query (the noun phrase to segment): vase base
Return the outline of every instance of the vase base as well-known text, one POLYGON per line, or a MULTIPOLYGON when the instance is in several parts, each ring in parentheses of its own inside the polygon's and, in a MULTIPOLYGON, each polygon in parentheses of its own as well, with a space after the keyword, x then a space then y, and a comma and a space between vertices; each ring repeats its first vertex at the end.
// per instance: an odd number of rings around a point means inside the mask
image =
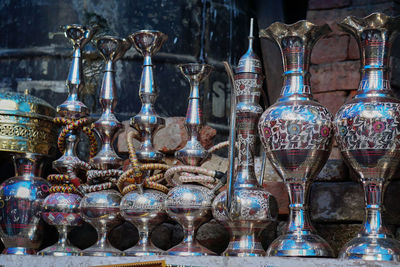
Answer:
POLYGON ((37 253, 38 255, 55 256, 75 256, 80 255, 81 251, 81 250, 76 247, 72 246, 63 246, 53 245, 42 250, 37 253))
POLYGON ((83 256, 122 256, 123 254, 123 252, 111 246, 109 246, 101 247, 96 245, 91 247, 90 247, 82 251, 81 251, 80 255, 83 256))
POLYGON ((265 256, 266 254, 265 250, 262 247, 261 243, 257 242, 249 244, 244 242, 235 241, 231 241, 228 246, 226 250, 221 254, 224 256, 236 256, 240 257, 255 256, 255 257, 260 256, 265 256), (248 246, 244 248, 243 244, 248 246))
POLYGON ((135 246, 131 248, 124 251, 123 254, 126 256, 145 256, 162 255, 166 252, 154 246, 135 246))
POLYGON ((306 234, 289 234, 283 235, 274 240, 270 246, 267 251, 267 256, 278 256, 301 257, 334 257, 333 251, 329 244, 321 237, 315 234, 308 233, 306 234))
POLYGON ((345 259, 358 259, 362 260, 385 261, 400 261, 400 242, 392 238, 388 237, 372 237, 360 236, 362 237, 357 237, 349 241, 344 247, 339 254, 339 257, 345 259))
POLYGON ((215 255, 217 254, 213 252, 202 246, 196 242, 197 243, 186 244, 188 243, 179 244, 176 246, 170 249, 165 253, 163 253, 167 255, 182 256, 210 256, 215 255))
POLYGON ((37 251, 36 250, 32 248, 18 247, 8 247, 10 248, 5 248, 2 253, 2 254, 15 255, 36 255, 37 253, 37 251))

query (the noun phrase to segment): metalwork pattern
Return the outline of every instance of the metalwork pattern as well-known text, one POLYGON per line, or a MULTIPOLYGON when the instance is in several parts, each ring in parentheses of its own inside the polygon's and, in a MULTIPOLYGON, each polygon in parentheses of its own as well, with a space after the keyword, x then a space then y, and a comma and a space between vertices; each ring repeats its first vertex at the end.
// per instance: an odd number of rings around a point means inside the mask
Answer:
POLYGON ((16 254, 20 255, 31 254, 35 254, 40 245, 43 233, 43 225, 40 219, 43 199, 44 200, 48 194, 49 189, 49 185, 47 181, 40 177, 41 167, 39 156, 29 153, 22 153, 13 155, 15 166, 16 176, 8 179, 0 185, 0 236, 5 248, 2 254, 16 254))
MULTIPOLYGON (((230 241, 228 247, 222 254, 226 256, 264 256, 265 252, 262 247, 259 237, 261 231, 265 229, 270 222, 276 220, 277 212, 277 205, 273 196, 259 185, 255 174, 254 165, 255 143, 257 136, 257 122, 262 112, 262 108, 258 103, 260 97, 263 79, 260 60, 253 50, 253 20, 251 20, 249 40, 249 47, 246 53, 242 56, 236 69, 236 74, 231 78, 233 82, 233 90, 232 97, 236 97, 236 101, 231 101, 235 104, 232 108, 236 118, 231 123, 231 131, 236 128, 238 147, 238 162, 235 176, 230 175, 228 190, 220 193, 214 200, 212 206, 213 217, 220 222, 226 227, 230 234, 230 241)), ((233 150, 235 143, 235 132, 231 133, 233 137, 230 145, 233 150)), ((234 167, 233 156, 230 160, 230 165, 234 167)), ((232 69, 228 66, 228 73, 233 74, 232 69)))
POLYGON ((312 47, 320 37, 330 32, 329 25, 317 26, 307 21, 300 21, 292 25, 288 25, 277 22, 267 28, 260 31, 260 37, 272 39, 277 43, 281 51, 283 63, 284 75, 283 85, 280 97, 275 104, 269 107, 262 115, 259 122, 259 132, 268 158, 283 180, 288 188, 290 203, 289 207, 290 211, 288 224, 285 234, 277 238, 270 246, 267 251, 268 256, 288 256, 333 257, 333 252, 328 243, 316 234, 310 222, 306 204, 310 184, 328 159, 332 143, 332 116, 326 108, 314 101, 311 94, 309 66, 312 47))
MULTIPOLYGON (((85 126, 90 122, 86 117, 88 113, 88 109, 78 98, 78 94, 84 85, 82 70, 82 56, 81 52, 86 43, 90 41, 96 31, 95 29, 86 27, 81 25, 72 24, 61 27, 65 32, 65 36, 70 40, 73 46, 73 51, 72 62, 69 71, 66 84, 69 92, 67 99, 57 107, 57 111, 60 117, 55 119, 55 122, 65 125, 58 138, 58 145, 59 149, 63 154, 59 159, 53 162, 53 168, 57 170, 60 174, 56 175, 50 175, 48 178, 53 184, 51 188, 52 193, 44 200, 43 209, 45 212, 43 218, 50 224, 55 226, 59 233, 59 239, 57 243, 40 251, 39 254, 59 256, 78 255, 81 250, 69 243, 67 235, 71 228, 80 225, 82 221, 79 208, 79 202, 81 199, 79 188, 81 183, 78 173, 90 169, 89 165, 78 158, 76 154, 76 147, 79 141, 79 130, 83 130, 91 137, 91 132, 85 126), (70 202, 70 206, 65 204, 70 202)), ((94 153, 97 146, 92 137, 91 140, 91 154, 94 153)))
POLYGON ((115 186, 118 178, 123 172, 119 169, 122 165, 122 160, 116 153, 113 148, 113 141, 118 131, 122 128, 122 124, 118 121, 113 112, 117 102, 114 64, 124 55, 131 45, 126 39, 112 36, 104 36, 96 39, 96 45, 105 62, 104 74, 100 92, 100 102, 103 112, 101 117, 91 125, 100 138, 101 142, 101 148, 95 157, 90 159, 90 165, 98 170, 92 170, 88 172, 88 179, 86 184, 83 188, 86 193, 81 202, 80 206, 82 218, 93 226, 98 233, 98 241, 92 246, 82 251, 80 255, 91 256, 117 256, 123 254, 117 249, 111 246, 107 238, 108 231, 121 222, 119 207, 122 196, 119 192, 113 189, 115 186))
POLYGON ((160 152, 155 150, 153 146, 153 137, 157 130, 158 130, 165 125, 165 120, 157 115, 154 105, 158 95, 158 89, 154 80, 153 65, 151 57, 158 52, 161 47, 168 37, 164 33, 157 31, 143 30, 134 33, 128 37, 134 45, 136 50, 142 54, 144 58, 143 66, 143 70, 140 83, 139 94, 142 104, 141 110, 135 117, 131 119, 131 125, 140 133, 142 141, 141 148, 136 153, 139 160, 145 162, 158 162, 163 159, 163 154, 160 152))
POLYGON ((340 258, 355 259, 393 261, 400 261, 400 242, 394 239, 382 222, 383 198, 385 189, 400 163, 400 101, 392 96, 389 80, 389 73, 388 68, 390 53, 390 48, 400 28, 400 17, 390 17, 380 13, 374 13, 364 18, 348 17, 338 24, 342 29, 355 37, 359 44, 362 66, 361 70, 362 76, 358 90, 355 96, 341 107, 335 117, 335 136, 343 157, 351 167, 358 175, 359 180, 363 186, 366 209, 366 214, 363 227, 357 236, 351 240, 344 246, 339 254, 340 258))
POLYGON ((189 102, 185 120, 185 127, 189 137, 185 147, 175 153, 175 157, 185 165, 198 166, 208 158, 208 151, 204 149, 199 140, 199 132, 201 129, 203 124, 200 98, 199 86, 200 82, 207 78, 211 72, 213 68, 212 66, 205 64, 188 63, 190 64, 186 64, 178 65, 179 69, 189 82, 190 84, 190 91, 189 102))

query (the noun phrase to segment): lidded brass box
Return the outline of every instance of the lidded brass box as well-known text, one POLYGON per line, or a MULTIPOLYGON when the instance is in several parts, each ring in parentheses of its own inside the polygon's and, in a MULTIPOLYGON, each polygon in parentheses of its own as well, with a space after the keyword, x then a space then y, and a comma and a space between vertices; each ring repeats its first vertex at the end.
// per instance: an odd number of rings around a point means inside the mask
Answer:
POLYGON ((57 132, 53 122, 56 112, 54 108, 45 101, 37 97, 31 95, 27 92, 23 94, 15 92, 0 92, 0 151, 26 153, 32 153, 44 155, 50 155, 55 153, 56 149, 57 132))

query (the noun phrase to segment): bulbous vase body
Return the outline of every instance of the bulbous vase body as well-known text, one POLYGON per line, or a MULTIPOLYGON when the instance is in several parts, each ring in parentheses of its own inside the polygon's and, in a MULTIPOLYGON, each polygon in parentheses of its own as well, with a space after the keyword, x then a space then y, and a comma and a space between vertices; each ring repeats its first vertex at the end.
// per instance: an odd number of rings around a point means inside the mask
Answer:
POLYGON ((150 234, 152 230, 166 219, 167 215, 163 205, 166 198, 165 194, 156 190, 144 190, 145 192, 133 191, 127 194, 122 198, 120 206, 121 214, 123 218, 134 225, 139 230, 139 241, 137 245, 123 252, 127 256, 142 256, 159 255, 163 253, 164 251, 154 246, 151 241, 150 234))
POLYGON ((43 233, 43 222, 41 219, 42 203, 48 194, 49 188, 49 183, 42 178, 38 177, 40 170, 37 158, 31 157, 27 158, 23 155, 16 155, 15 158, 17 176, 8 179, 0 185, 0 236, 5 248, 2 254, 17 254, 21 255, 30 254, 36 254, 36 250, 40 246, 43 233))
POLYGON ((191 184, 182 184, 184 185, 179 185, 171 189, 168 194, 165 203, 166 210, 169 216, 179 222, 183 228, 184 234, 184 238, 181 243, 167 251, 168 255, 190 256, 215 255, 215 253, 200 245, 195 236, 196 232, 200 226, 211 219, 211 203, 214 196, 211 190, 203 186, 191 184))
POLYGON ((107 232, 122 222, 122 219, 120 215, 120 202, 122 198, 121 194, 114 190, 110 189, 86 194, 82 199, 80 205, 80 210, 82 218, 96 229, 98 234, 98 240, 96 244, 82 251, 81 255, 88 256, 118 256, 122 254, 118 249, 112 247, 107 238, 107 232))
POLYGON ((275 23, 260 32, 261 36, 275 40, 281 49, 284 66, 284 83, 280 97, 277 102, 266 110, 262 115, 259 122, 259 132, 269 160, 284 181, 288 189, 290 202, 290 213, 286 233, 275 240, 268 249, 267 254, 271 256, 292 256, 329 257, 333 256, 333 252, 328 243, 316 234, 310 222, 307 209, 308 193, 311 183, 328 159, 331 149, 333 132, 332 127, 332 116, 327 109, 314 100, 311 95, 309 65, 311 50, 315 42, 322 36, 330 31, 328 25, 318 26, 306 21, 301 21, 295 24, 287 25, 280 23, 275 23))
POLYGON ((359 44, 361 52, 362 76, 357 94, 340 108, 336 115, 334 120, 337 142, 343 157, 348 164, 358 175, 359 180, 363 186, 366 209, 366 215, 363 227, 359 234, 345 245, 339 254, 340 258, 374 260, 400 261, 400 242, 394 239, 382 223, 382 205, 384 192, 389 180, 393 177, 400 163, 400 101, 392 96, 391 92, 388 65, 391 45, 400 27, 400 18, 393 18, 376 12, 367 17, 363 18, 348 17, 339 24, 343 30, 347 31, 354 35, 359 44))

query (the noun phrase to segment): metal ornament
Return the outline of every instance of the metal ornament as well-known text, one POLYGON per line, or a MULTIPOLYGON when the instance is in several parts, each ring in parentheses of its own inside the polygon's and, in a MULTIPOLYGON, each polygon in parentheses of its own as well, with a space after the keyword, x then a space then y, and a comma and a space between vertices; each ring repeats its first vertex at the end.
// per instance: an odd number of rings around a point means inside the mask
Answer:
POLYGON ((132 43, 133 43, 137 51, 141 53, 144 57, 143 68, 140 85, 139 94, 142 104, 141 110, 136 116, 131 119, 131 126, 135 128, 141 135, 142 140, 142 144, 140 148, 136 153, 138 158, 141 162, 159 162, 163 157, 162 153, 154 149, 153 144, 153 137, 156 132, 165 125, 165 120, 157 115, 154 106, 154 104, 158 96, 158 90, 154 80, 153 69, 153 65, 151 57, 158 52, 161 47, 168 37, 164 33, 157 31, 143 30, 134 33, 128 37, 132 43))
MULTIPOLYGON (((176 186, 169 191, 165 202, 168 215, 180 223, 183 228, 184 233, 184 237, 182 242, 167 251, 168 255, 189 256, 215 255, 215 253, 202 246, 196 239, 195 234, 200 226, 211 219, 211 203, 214 197, 214 191, 204 186, 193 184, 184 184, 176 186)), ((176 158, 185 164, 193 166, 198 166, 208 157, 208 153, 203 147, 198 139, 199 131, 202 126, 201 106, 199 92, 199 83, 208 77, 213 68, 212 66, 205 64, 199 64, 193 63, 191 64, 184 64, 178 66, 185 77, 189 80, 191 87, 188 109, 186 115, 185 126, 188 132, 189 139, 184 148, 176 152, 176 158)))
POLYGON ((130 192, 123 197, 120 206, 121 214, 123 218, 134 225, 138 229, 139 235, 139 242, 135 246, 124 251, 124 255, 129 256, 143 256, 160 255, 165 252, 153 245, 150 238, 150 234, 155 227, 163 222, 168 217, 164 208, 164 202, 166 198, 166 194, 156 190, 145 189, 142 193, 138 190, 130 192))
POLYGON ((16 176, 8 179, 0 185, 0 236, 5 248, 2 254, 14 254, 19 255, 36 254, 36 250, 40 246, 43 233, 43 227, 41 217, 41 206, 43 201, 48 194, 49 186, 48 182, 40 177, 41 169, 40 157, 38 154, 26 153, 15 153, 13 156, 15 166, 16 176))
POLYGON ((175 157, 185 165, 199 166, 207 159, 209 155, 208 151, 204 149, 199 140, 199 132, 203 125, 199 89, 199 85, 204 79, 208 77, 214 67, 207 64, 202 64, 190 63, 188 64, 184 64, 178 65, 178 67, 182 73, 190 83, 190 90, 189 103, 185 120, 185 127, 189 136, 188 140, 185 147, 175 153, 175 157))
POLYGON ((5 247, 3 254, 36 254, 36 249, 40 246, 43 229, 41 217, 41 203, 48 194, 49 184, 44 179, 40 178, 42 156, 54 155, 56 151, 56 128, 53 122, 55 110, 51 105, 41 99, 31 95, 27 90, 24 94, 13 92, 0 92, 0 151, 4 154, 12 154, 16 171, 15 176, 2 182, 0 186, 0 237, 5 247))
MULTIPOLYGON (((72 180, 79 181, 78 173, 88 169, 85 163, 79 159, 76 153, 76 147, 79 141, 78 127, 67 132, 65 136, 65 148, 61 157, 52 164, 53 168, 58 171, 61 175, 51 175, 54 179, 53 192, 44 200, 42 208, 42 217, 47 223, 56 227, 59 235, 59 239, 57 243, 40 251, 39 255, 68 256, 79 255, 80 249, 72 245, 68 240, 67 236, 71 229, 82 224, 79 207, 81 199, 81 195, 76 190, 72 190, 73 184, 72 180), (58 186, 57 183, 65 180, 65 186, 58 186)), ((63 130, 74 123, 75 120, 84 119, 88 113, 88 109, 78 98, 78 94, 84 85, 82 65, 82 50, 87 43, 91 40, 96 30, 80 25, 73 24, 71 25, 62 26, 65 32, 65 36, 70 40, 73 46, 73 56, 66 84, 69 90, 69 94, 66 101, 56 108, 61 119, 66 125, 63 130)))
POLYGON ((270 246, 267 251, 268 256, 287 256, 332 257, 334 253, 328 243, 315 233, 309 218, 307 205, 309 188, 312 181, 327 161, 331 150, 332 140, 332 116, 327 109, 314 100, 311 95, 309 65, 312 47, 320 37, 331 31, 328 25, 317 26, 307 21, 300 21, 294 24, 288 25, 277 22, 265 29, 260 31, 260 37, 274 40, 278 45, 282 54, 284 73, 284 81, 280 97, 275 104, 269 107, 262 115, 259 121, 259 133, 268 157, 275 169, 284 181, 288 189, 290 202, 289 208, 290 212, 286 233, 278 237, 270 246))
POLYGON ((249 47, 246 53, 241 57, 234 76, 231 68, 226 64, 228 73, 231 77, 234 89, 231 97, 236 98, 232 103, 233 113, 237 116, 232 118, 231 123, 230 152, 230 167, 234 166, 235 129, 237 129, 237 137, 239 156, 236 174, 233 178, 234 170, 230 168, 228 182, 228 190, 221 192, 214 200, 212 204, 212 210, 214 218, 225 226, 230 234, 230 241, 227 249, 223 252, 223 256, 264 256, 265 252, 261 244, 259 237, 261 233, 277 216, 277 203, 273 196, 258 183, 254 169, 255 144, 257 136, 257 123, 262 111, 262 107, 258 104, 262 88, 263 77, 262 73, 261 62, 253 50, 253 20, 251 20, 249 47))
POLYGON ((105 61, 105 66, 103 80, 100 95, 100 103, 102 106, 103 112, 99 120, 93 123, 94 129, 99 136, 102 142, 102 146, 97 155, 90 160, 90 165, 99 170, 88 171, 88 183, 94 183, 87 187, 87 192, 80 203, 81 215, 85 221, 89 223, 97 230, 98 236, 98 241, 92 246, 82 251, 81 255, 90 256, 117 256, 123 253, 112 246, 107 239, 107 232, 123 221, 120 215, 120 202, 122 198, 121 194, 112 188, 115 183, 115 177, 123 171, 118 170, 122 165, 122 160, 115 152, 112 146, 115 135, 122 128, 122 124, 117 120, 113 112, 114 108, 117 103, 114 66, 115 62, 121 58, 130 47, 130 43, 126 39, 110 36, 104 36, 96 39, 96 46, 105 61), (89 171, 92 175, 92 178, 89 177, 89 171))
POLYGON ((357 94, 340 108, 335 117, 334 123, 336 132, 335 136, 343 157, 358 175, 364 191, 365 196, 366 214, 363 227, 357 236, 348 242, 339 253, 339 257, 349 259, 400 261, 400 242, 395 240, 383 224, 382 218, 383 206, 383 196, 387 185, 395 173, 400 163, 400 101, 393 97, 390 86, 389 67, 390 49, 400 27, 400 17, 391 17, 381 13, 374 13, 364 18, 348 17, 338 24, 342 29, 355 37, 359 45, 362 65, 361 69, 362 75, 357 94))

